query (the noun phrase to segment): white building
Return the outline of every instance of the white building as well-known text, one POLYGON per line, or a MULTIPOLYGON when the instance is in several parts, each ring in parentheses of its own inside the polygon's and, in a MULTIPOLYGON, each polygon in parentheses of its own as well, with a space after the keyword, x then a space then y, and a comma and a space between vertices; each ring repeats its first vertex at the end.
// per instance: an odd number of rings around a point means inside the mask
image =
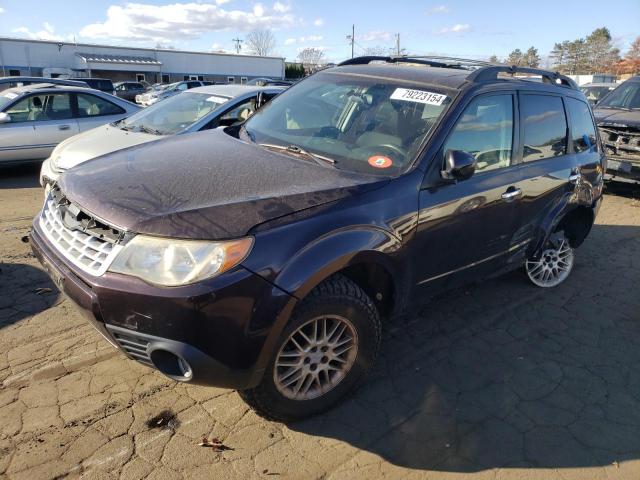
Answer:
POLYGON ((0 63, 2 76, 23 75, 53 77, 91 77, 108 78, 114 81, 131 80, 144 80, 150 83, 162 82, 167 83, 189 79, 228 83, 243 83, 255 77, 284 78, 284 58, 159 49, 139 48, 8 38, 0 37, 0 63))

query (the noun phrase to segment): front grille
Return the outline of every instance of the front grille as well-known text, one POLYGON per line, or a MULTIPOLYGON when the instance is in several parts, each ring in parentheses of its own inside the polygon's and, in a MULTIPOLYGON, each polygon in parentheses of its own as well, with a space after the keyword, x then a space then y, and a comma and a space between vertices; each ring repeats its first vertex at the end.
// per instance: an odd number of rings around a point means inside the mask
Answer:
POLYGON ((108 324, 106 326, 119 346, 130 356, 136 360, 146 365, 153 366, 153 364, 147 350, 149 342, 143 338, 138 336, 133 333, 124 333, 119 330, 112 329, 108 324))
POLYGON ((59 253, 80 269, 92 275, 99 276, 104 274, 120 250, 122 246, 81 229, 70 229, 63 223, 60 203, 53 192, 48 196, 41 213, 39 222, 43 232, 59 253))
POLYGON ((640 131, 629 127, 622 127, 602 126, 600 129, 602 140, 607 155, 616 156, 625 159, 640 161, 640 131))

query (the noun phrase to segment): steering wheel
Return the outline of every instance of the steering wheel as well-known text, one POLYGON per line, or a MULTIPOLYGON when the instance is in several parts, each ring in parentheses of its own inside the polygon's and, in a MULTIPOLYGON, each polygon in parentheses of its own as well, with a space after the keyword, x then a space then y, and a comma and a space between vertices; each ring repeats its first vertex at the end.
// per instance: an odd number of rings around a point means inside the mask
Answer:
POLYGON ((385 148, 391 151, 400 156, 400 159, 404 159, 406 157, 407 153, 404 149, 398 146, 391 144, 383 144, 375 147, 370 147, 373 148, 385 148))

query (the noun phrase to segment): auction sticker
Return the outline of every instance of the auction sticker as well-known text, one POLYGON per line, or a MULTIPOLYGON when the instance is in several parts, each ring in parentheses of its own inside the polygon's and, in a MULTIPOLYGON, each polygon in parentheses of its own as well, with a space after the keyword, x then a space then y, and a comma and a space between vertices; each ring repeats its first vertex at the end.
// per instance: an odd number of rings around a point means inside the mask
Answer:
POLYGON ((399 100, 440 106, 447 97, 446 95, 425 91, 402 88, 397 88, 393 93, 390 98, 395 100, 399 100))
POLYGON ((371 156, 368 160, 369 165, 375 168, 387 168, 391 166, 392 166, 392 160, 389 158, 385 156, 379 155, 373 155, 375 156, 371 156))

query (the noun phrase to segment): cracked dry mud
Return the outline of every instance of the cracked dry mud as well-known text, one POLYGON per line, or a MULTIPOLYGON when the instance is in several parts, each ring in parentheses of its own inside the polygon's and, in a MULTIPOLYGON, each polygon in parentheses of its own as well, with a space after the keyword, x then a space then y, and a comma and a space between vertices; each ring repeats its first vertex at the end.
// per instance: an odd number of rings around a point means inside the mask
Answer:
POLYGON ((0 479, 235 479, 268 478, 299 479, 403 478, 448 479, 640 479, 640 201, 640 188, 611 188, 590 238, 578 252, 575 270, 565 285, 550 291, 533 288, 518 273, 452 292, 386 326, 382 355, 368 382, 350 399, 324 416, 286 426, 261 419, 246 407, 234 391, 177 384, 119 354, 91 328, 51 283, 20 238, 28 233, 30 219, 42 203, 34 168, 5 171, 0 182, 0 462, 0 479), (215 437, 232 449, 220 453, 197 444, 215 437))

